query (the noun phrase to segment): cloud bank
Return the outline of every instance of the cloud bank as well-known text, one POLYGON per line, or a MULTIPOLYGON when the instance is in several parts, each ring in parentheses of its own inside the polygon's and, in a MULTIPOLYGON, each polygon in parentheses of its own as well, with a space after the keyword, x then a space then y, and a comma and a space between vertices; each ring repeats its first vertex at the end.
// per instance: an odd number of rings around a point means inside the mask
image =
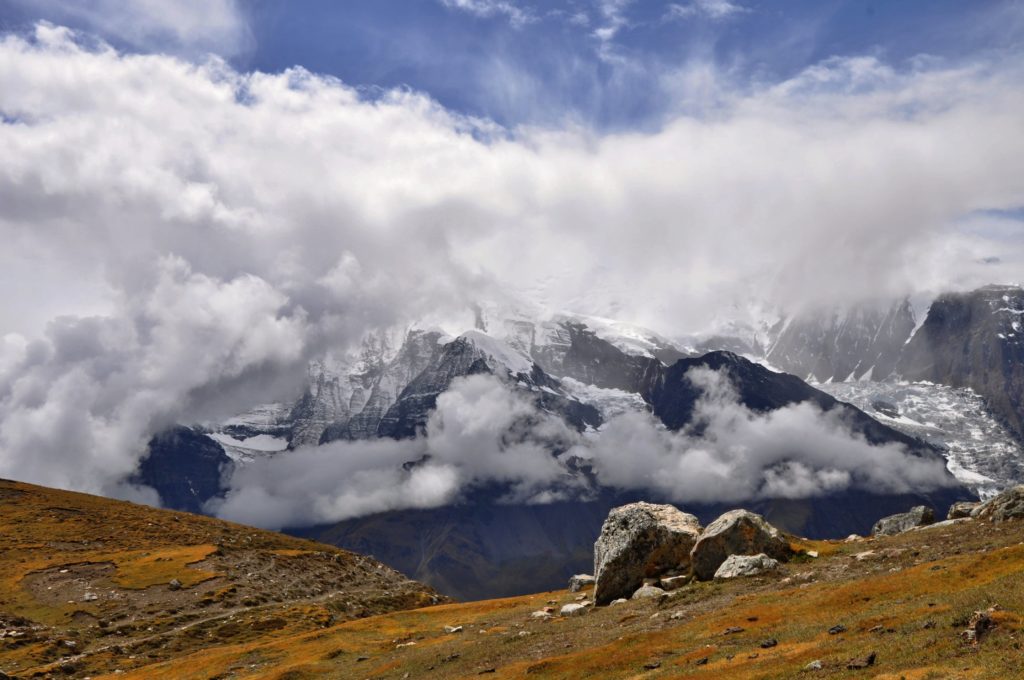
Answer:
POLYGON ((537 410, 525 393, 513 391, 505 382, 489 374, 459 378, 439 399, 423 436, 414 440, 376 440, 334 443, 288 452, 248 464, 232 473, 226 499, 213 501, 208 509, 225 519, 276 529, 327 523, 387 510, 435 507, 458 502, 468 490, 496 483, 507 490, 497 503, 542 503, 589 496, 596 485, 643 492, 681 504, 742 501, 765 498, 807 498, 854 488, 881 493, 921 492, 948 486, 952 480, 941 460, 916 458, 899 445, 873 446, 853 434, 839 417, 805 403, 758 415, 741 404, 727 375, 694 368, 686 376, 703 390, 692 427, 703 426, 701 437, 689 431, 669 432, 647 413, 630 412, 612 418, 599 432, 580 436, 555 417, 537 410), (592 469, 593 480, 575 471, 582 464, 592 469))
POLYGON ((369 95, 298 68, 278 74, 239 73, 217 59, 196 63, 168 56, 123 54, 51 25, 39 25, 32 35, 0 38, 0 239, 0 282, 8 300, 0 309, 0 476, 108 494, 134 468, 150 434, 171 421, 222 414, 294 393, 295 368, 328 348, 345 347, 372 330, 423 317, 462 314, 474 300, 513 292, 555 309, 616 318, 672 333, 696 330, 755 296, 779 303, 864 297, 1002 280, 1021 272, 1020 220, 985 215, 1012 215, 1024 202, 1024 73, 1014 60, 943 65, 923 59, 899 71, 874 58, 828 60, 784 82, 737 89, 715 80, 708 91, 717 105, 704 117, 680 114, 655 131, 603 135, 581 128, 508 130, 445 110, 425 95, 398 89, 369 95))

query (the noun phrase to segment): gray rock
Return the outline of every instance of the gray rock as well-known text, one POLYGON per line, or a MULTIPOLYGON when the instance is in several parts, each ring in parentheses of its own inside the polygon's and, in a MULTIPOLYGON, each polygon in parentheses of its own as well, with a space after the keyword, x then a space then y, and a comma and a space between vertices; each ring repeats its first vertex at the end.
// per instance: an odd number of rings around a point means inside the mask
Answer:
POLYGON ((947 520, 966 518, 970 517, 973 511, 982 504, 979 502, 958 502, 951 505, 947 514, 947 520))
POLYGON ((890 536, 900 534, 915 528, 935 523, 934 511, 928 506, 916 506, 907 512, 884 517, 876 522, 872 530, 872 535, 879 536, 890 536))
POLYGON ((750 556, 740 555, 730 555, 715 572, 714 579, 719 580, 755 576, 779 570, 780 565, 779 561, 762 554, 750 556))
POLYGON ((980 505, 972 511, 971 516, 975 518, 987 520, 998 523, 1007 520, 1024 518, 1024 485, 1019 485, 1009 489, 980 505))
POLYGON ((463 626, 459 625, 455 626, 450 626, 446 625, 444 628, 445 634, 454 634, 463 632, 463 626))
POLYGON ((804 671, 809 672, 822 670, 823 666, 822 662, 819 660, 814 660, 806 665, 803 669, 804 671))
POLYGON ((173 591, 181 590, 183 584, 177 579, 173 579, 168 583, 168 588, 173 591))
POLYGON ((658 586, 667 591, 672 591, 682 587, 688 584, 692 581, 692 575, 680 576, 664 577, 659 580, 658 586))
POLYGON ((757 514, 744 510, 733 510, 724 514, 706 527, 691 551, 691 564, 695 578, 702 580, 710 580, 730 555, 756 555, 762 553, 769 557, 779 560, 787 559, 790 551, 788 543, 784 536, 774 527, 757 514))
POLYGON ((581 590, 585 587, 593 585, 595 583, 595 579, 592 575, 586 574, 576 574, 569 579, 569 588, 570 592, 577 592, 581 590))
POLYGON ((587 606, 582 604, 572 603, 561 606, 560 615, 564 617, 581 616, 586 614, 587 610, 587 606))
POLYGON ((643 584, 645 578, 656 577, 671 570, 686 570, 690 563, 690 553, 700 534, 700 524, 697 518, 670 505, 659 505, 641 502, 618 507, 612 510, 605 521, 594 549, 595 571, 596 581, 594 595, 597 604, 604 605, 615 599, 628 596, 643 584))
POLYGON ((636 600, 643 599, 654 599, 667 596, 667 592, 662 589, 654 586, 645 585, 634 592, 631 598, 636 600))
POLYGON ((625 604, 628 600, 624 598, 617 598, 609 603, 609 607, 610 606, 621 604, 625 604))

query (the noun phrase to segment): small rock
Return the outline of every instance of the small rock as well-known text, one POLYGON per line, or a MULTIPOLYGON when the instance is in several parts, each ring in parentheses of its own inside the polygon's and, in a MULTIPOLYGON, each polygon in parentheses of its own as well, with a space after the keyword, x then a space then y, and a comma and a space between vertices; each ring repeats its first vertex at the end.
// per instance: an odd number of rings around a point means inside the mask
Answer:
POLYGON ((885 517, 877 521, 872 530, 872 535, 879 536, 890 536, 906 532, 917 527, 926 526, 935 523, 934 511, 929 507, 923 505, 914 507, 910 511, 885 517))
POLYGON ((569 580, 569 588, 570 592, 577 592, 581 590, 585 587, 594 585, 595 581, 594 576, 587 574, 575 574, 569 580))
POLYGON ((984 611, 976 611, 972 615, 968 623, 967 629, 961 634, 965 641, 971 644, 976 644, 980 642, 982 637, 994 627, 995 623, 988 612, 984 611))
POLYGON ((692 576, 688 575, 679 576, 665 577, 660 579, 659 584, 662 589, 668 591, 673 591, 686 585, 692 581, 692 576))
POLYGON ((619 598, 614 600, 609 603, 609 606, 623 604, 629 601, 624 598, 619 598))
POLYGON ((168 584, 168 588, 172 591, 176 591, 182 589, 182 583, 176 578, 171 580, 168 584))
POLYGON ((730 555, 718 568, 714 574, 714 580, 725 580, 734 578, 755 576, 778 570, 780 565, 778 561, 762 553, 755 555, 730 555))
POLYGON ((844 542, 849 543, 856 542, 864 540, 860 535, 856 534, 851 534, 846 538, 844 542))
POLYGON ((727 627, 723 632, 723 635, 730 635, 739 633, 744 632, 744 628, 737 626, 727 627))
POLYGON ((695 661, 695 665, 701 666, 702 665, 707 665, 709 660, 709 657, 703 657, 701 658, 700 658, 695 661))
POLYGON ((685 613, 680 611, 676 612, 675 612, 669 616, 670 620, 681 620, 685 618, 685 613))
POLYGON ((823 666, 821 660, 814 660, 806 665, 803 669, 805 672, 809 672, 822 670, 823 666))
POLYGON ((536 619, 546 620, 552 618, 552 614, 546 611, 542 610, 538 610, 531 613, 531 618, 536 619))
POLYGON ((656 660, 644 664, 643 668, 646 670, 655 670, 661 667, 661 662, 656 660))
POLYGON ((847 628, 842 624, 838 624, 828 629, 828 633, 831 635, 836 635, 841 633, 846 632, 847 628))
POLYGON ((775 638, 770 638, 765 640, 760 643, 760 647, 766 649, 771 648, 777 646, 778 642, 775 638))
POLYGON ((444 628, 445 634, 454 634, 463 632, 463 626, 459 625, 455 626, 450 626, 446 625, 444 628))
POLYGON ((819 552, 814 550, 810 550, 805 552, 805 555, 812 558, 818 558, 819 556, 819 552))
POLYGON ((83 601, 90 602, 98 600, 98 596, 94 593, 90 592, 86 592, 83 596, 83 601))
POLYGON ((851 660, 847 665, 847 670, 855 670, 867 668, 875 664, 877 656, 876 652, 872 652, 863 658, 851 660))
POLYGON ((585 615, 587 611, 587 607, 581 604, 573 603, 563 605, 560 611, 560 615, 564 617, 579 616, 585 615))
POLYGON ((852 555, 853 559, 860 561, 864 561, 875 558, 877 555, 875 551, 871 550, 860 552, 852 555))
POLYGON ((663 589, 653 586, 647 586, 645 585, 634 592, 631 598, 635 600, 642 599, 648 599, 665 597, 667 594, 663 589))

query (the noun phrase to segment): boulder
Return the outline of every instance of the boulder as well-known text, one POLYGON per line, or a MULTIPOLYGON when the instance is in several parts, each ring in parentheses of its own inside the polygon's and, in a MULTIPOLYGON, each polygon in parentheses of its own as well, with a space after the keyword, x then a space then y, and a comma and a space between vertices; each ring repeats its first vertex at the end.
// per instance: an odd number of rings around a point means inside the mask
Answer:
POLYGON ((581 616, 587 613, 587 606, 583 604, 572 603, 561 606, 560 615, 564 617, 581 616))
POLYGON ((1012 519, 1024 518, 1024 485, 1020 485, 1011 488, 981 504, 971 512, 971 516, 975 518, 984 519, 994 522, 1000 522, 1012 519))
POLYGON ((778 571, 780 565, 779 561, 762 554, 750 556, 742 555, 730 555, 715 572, 714 579, 721 580, 743 577, 755 576, 770 572, 778 571))
POLYGON ((671 570, 685 571, 689 568, 691 551, 700 534, 700 522, 695 516, 683 512, 671 505, 661 505, 639 502, 612 509, 606 519, 594 548, 595 578, 594 598, 598 605, 605 605, 617 598, 629 596, 643 584, 645 578, 657 577, 671 570))
POLYGON ((882 518, 875 523, 872 530, 872 535, 879 536, 891 536, 906 532, 917 527, 926 526, 935 523, 934 511, 930 507, 924 506, 917 506, 905 513, 901 513, 882 518))
POLYGON ((571 577, 569 581, 569 588, 570 592, 577 592, 581 590, 585 587, 593 585, 595 583, 595 579, 592 575, 586 574, 576 574, 571 577))
POLYGON ((745 510, 733 510, 724 514, 707 526, 694 546, 690 556, 694 576, 701 580, 709 580, 713 578, 717 570, 730 555, 756 555, 762 553, 769 557, 779 560, 787 559, 790 551, 788 543, 781 533, 759 515, 745 510))
POLYGON ((950 506, 947 516, 947 520, 969 518, 974 510, 982 504, 979 502, 956 502, 950 506))
POLYGON ((672 591, 682 587, 688 584, 692 581, 692 575, 685 575, 681 576, 662 577, 657 585, 664 590, 668 591, 672 591))
POLYGON ((644 585, 633 593, 630 599, 655 599, 663 597, 667 595, 666 591, 657 587, 648 585, 644 585))

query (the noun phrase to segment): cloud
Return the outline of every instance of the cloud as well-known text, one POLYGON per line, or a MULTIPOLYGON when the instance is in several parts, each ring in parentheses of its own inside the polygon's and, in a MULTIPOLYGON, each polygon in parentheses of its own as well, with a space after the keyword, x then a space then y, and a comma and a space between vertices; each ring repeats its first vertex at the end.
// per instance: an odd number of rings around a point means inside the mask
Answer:
POLYGON ((482 18, 489 18, 497 16, 504 16, 515 27, 521 27, 538 19, 530 9, 525 8, 506 0, 440 0, 446 8, 463 11, 482 18))
POLYGON ((645 490, 679 503, 737 502, 765 498, 805 498, 853 488, 878 493, 900 493, 932 490, 952 483, 942 460, 914 457, 898 444, 874 446, 853 434, 837 412, 824 413, 812 403, 801 403, 764 414, 754 413, 741 404, 727 375, 696 367, 686 375, 703 393, 696 406, 694 420, 687 430, 675 434, 659 427, 648 413, 627 413, 612 419, 600 433, 567 454, 589 459, 601 484, 617 488, 645 490))
POLYGON ((924 492, 952 483, 942 460, 912 457, 899 445, 873 446, 851 432, 836 414, 825 414, 811 404, 798 404, 762 416, 741 405, 727 375, 695 368, 687 375, 705 394, 697 404, 695 423, 706 429, 701 435, 669 432, 646 413, 630 412, 614 417, 601 431, 582 437, 493 375, 478 375, 458 379, 440 398, 421 439, 339 442, 283 453, 251 463, 234 471, 226 498, 212 502, 209 509, 225 519, 271 528, 329 523, 386 510, 432 507, 458 502, 469 489, 496 484, 508 490, 497 502, 540 503, 589 496, 594 490, 588 478, 570 469, 588 461, 598 485, 643 492, 679 503, 739 502, 763 498, 806 498, 854 488, 880 493, 924 492))
POLYGON ((425 436, 414 440, 341 441, 290 452, 254 462, 236 470, 229 480, 230 488, 225 500, 212 502, 210 509, 226 519, 275 528, 333 522, 361 515, 396 509, 434 507, 457 501, 462 493, 478 485, 497 483, 508 489, 499 502, 548 502, 574 493, 581 485, 553 454, 573 443, 574 434, 560 419, 537 410, 530 400, 491 375, 477 375, 458 379, 438 398, 437 407, 428 420, 425 436))
POLYGON ((146 51, 167 51, 178 54, 194 55, 210 52, 226 57, 235 56, 251 49, 253 37, 245 15, 237 0, 134 0, 128 3, 118 0, 14 0, 15 3, 29 8, 35 16, 59 23, 73 23, 108 40, 120 41, 134 48, 146 51))
POLYGON ((704 17, 714 20, 724 19, 750 10, 741 5, 725 0, 694 0, 688 4, 669 3, 665 16, 665 20, 687 19, 693 17, 704 17))
POLYGON ((654 131, 602 134, 576 126, 508 130, 448 111, 425 95, 401 89, 366 95, 336 80, 295 68, 278 74, 237 72, 216 58, 196 63, 168 56, 122 54, 105 45, 84 46, 73 31, 43 24, 29 37, 0 38, 0 225, 2 282, 19 300, 0 306, 0 475, 91 491, 106 490, 135 465, 147 436, 170 421, 204 417, 294 394, 296 365, 359 341, 367 332, 430 317, 442 323, 464 313, 475 300, 522 295, 553 309, 618 318, 672 335, 699 329, 752 298, 785 305, 808 301, 835 301, 982 283, 995 272, 1021 272, 1021 249, 1003 247, 1022 233, 1014 211, 1024 204, 1024 76, 1017 60, 949 65, 921 59, 902 69, 871 58, 826 61, 781 83, 736 87, 713 73, 700 81, 719 104, 702 116, 679 114, 654 131), (1003 259, 997 269, 976 263, 993 252, 1003 259), (976 216, 1006 214, 982 229, 976 216))

